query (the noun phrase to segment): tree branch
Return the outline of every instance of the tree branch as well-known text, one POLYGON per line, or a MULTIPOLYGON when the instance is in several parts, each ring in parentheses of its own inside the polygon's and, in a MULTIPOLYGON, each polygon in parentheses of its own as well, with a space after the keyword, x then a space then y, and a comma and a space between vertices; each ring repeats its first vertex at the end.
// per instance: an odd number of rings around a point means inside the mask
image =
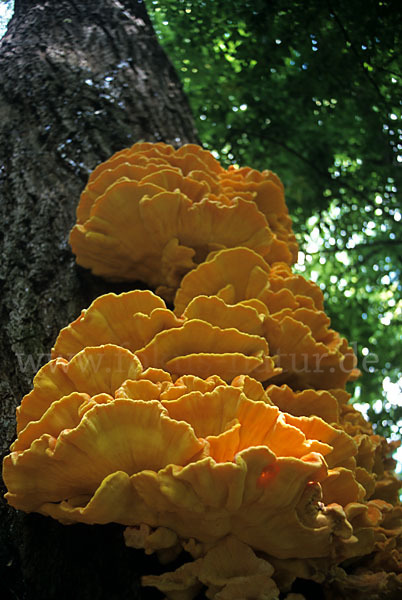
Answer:
POLYGON ((333 8, 330 2, 328 2, 328 7, 330 11, 333 15, 337 24, 343 35, 345 40, 350 44, 351 49, 362 69, 365 77, 369 81, 371 85, 375 90, 382 104, 386 107, 386 103, 382 94, 376 82, 370 75, 367 70, 364 66, 364 62, 361 57, 355 46, 342 22, 333 8))

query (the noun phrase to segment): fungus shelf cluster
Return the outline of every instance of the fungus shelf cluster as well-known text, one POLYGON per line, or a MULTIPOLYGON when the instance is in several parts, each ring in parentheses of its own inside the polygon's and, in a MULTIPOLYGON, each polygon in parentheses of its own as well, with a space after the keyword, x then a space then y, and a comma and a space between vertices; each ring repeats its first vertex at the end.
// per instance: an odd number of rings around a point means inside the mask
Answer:
POLYGON ((204 588, 207 598, 271 600, 303 598, 291 589, 296 578, 325 583, 324 594, 334 589, 346 598, 380 588, 385 595, 402 589, 402 508, 398 500, 399 482, 393 471, 392 448, 350 404, 345 385, 359 375, 352 347, 329 324, 320 287, 291 271, 298 252, 280 180, 272 172, 249 169, 223 169, 211 154, 192 144, 176 150, 165 144, 140 143, 118 153, 94 170, 82 195, 70 239, 78 263, 101 276, 115 280, 141 280, 157 291, 138 290, 101 296, 60 332, 52 350, 52 360, 35 375, 33 388, 17 409, 17 438, 2 466, 8 502, 17 509, 48 515, 64 523, 120 523, 126 526, 126 545, 157 553, 164 563, 186 550, 188 559, 177 571, 143 577, 143 584, 157 587, 171 600, 193 598, 204 588))

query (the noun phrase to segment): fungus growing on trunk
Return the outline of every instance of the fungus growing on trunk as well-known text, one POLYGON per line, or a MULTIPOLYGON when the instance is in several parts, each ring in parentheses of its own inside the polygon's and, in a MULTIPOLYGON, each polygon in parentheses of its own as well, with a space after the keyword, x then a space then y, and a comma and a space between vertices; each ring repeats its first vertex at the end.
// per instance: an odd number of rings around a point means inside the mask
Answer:
MULTIPOLYGON (((188 375, 173 382, 167 373, 153 369, 144 371, 135 357, 127 350, 110 346, 84 349, 68 362, 63 360, 43 367, 34 389, 21 403, 19 435, 4 462, 3 475, 8 488, 7 499, 15 508, 47 514, 66 522, 103 523, 113 521, 132 526, 164 527, 175 532, 180 540, 194 539, 206 544, 214 544, 230 534, 255 549, 280 558, 325 556, 330 552, 333 536, 351 538, 352 530, 339 505, 334 514, 333 503, 323 504, 321 489, 328 477, 328 466, 344 465, 356 451, 353 441, 341 430, 334 428, 317 417, 292 417, 266 401, 250 399, 241 388, 227 384, 216 376, 206 379, 188 375), (97 359, 96 379, 89 385, 85 384, 90 359, 97 359), (55 389, 47 407, 42 399, 51 386, 55 389), (122 361, 117 370, 116 360, 122 361)), ((351 486, 355 479, 350 471, 351 486)))
POLYGON ((95 274, 115 280, 141 280, 158 289, 159 293, 170 299, 179 285, 183 275, 207 257, 210 251, 241 245, 252 248, 270 262, 281 260, 293 263, 296 245, 284 199, 283 187, 278 178, 268 171, 260 175, 261 182, 246 176, 240 182, 229 169, 227 173, 210 153, 194 145, 188 145, 176 150, 165 144, 148 144, 140 143, 115 155, 94 170, 82 195, 77 211, 77 223, 70 234, 70 241, 79 264, 92 270, 95 274), (291 242, 291 252, 286 243, 288 237, 291 242))
MULTIPOLYGON (((3 473, 9 504, 21 510, 48 515, 64 523, 118 523, 126 525, 126 544, 169 560, 184 548, 194 559, 172 573, 143 577, 143 584, 157 586, 169 599, 192 598, 205 586, 209 598, 273 600, 289 591, 296 577, 322 582, 329 577, 340 590, 349 590, 350 575, 342 569, 359 565, 356 587, 363 590, 367 579, 378 581, 387 592, 398 585, 401 551, 402 510, 398 500, 399 483, 390 454, 394 446, 378 435, 351 404, 344 386, 358 375, 354 353, 348 342, 330 327, 319 286, 292 272, 297 249, 279 178, 268 170, 222 168, 210 153, 192 144, 176 150, 165 144, 140 143, 119 152, 96 168, 82 194, 70 240, 78 262, 97 274, 117 280, 142 279, 168 300, 174 300, 173 312, 154 292, 137 290, 101 296, 60 332, 52 350, 52 360, 35 375, 33 390, 25 396, 17 410, 17 438, 4 460, 3 473)), ((287 600, 300 596, 289 592, 287 600)))
POLYGON ((294 275, 287 264, 275 263, 269 267, 259 255, 247 248, 235 248, 217 252, 184 277, 175 297, 175 311, 179 316, 199 294, 215 296, 229 304, 245 303, 259 308, 263 316, 263 336, 268 342, 271 356, 275 357, 275 366, 282 370, 272 379, 276 384, 284 383, 297 390, 313 388, 320 389, 343 388, 347 381, 357 377, 356 358, 346 339, 330 328, 330 320, 323 311, 323 300, 321 291, 313 282, 309 282, 299 275, 294 275))

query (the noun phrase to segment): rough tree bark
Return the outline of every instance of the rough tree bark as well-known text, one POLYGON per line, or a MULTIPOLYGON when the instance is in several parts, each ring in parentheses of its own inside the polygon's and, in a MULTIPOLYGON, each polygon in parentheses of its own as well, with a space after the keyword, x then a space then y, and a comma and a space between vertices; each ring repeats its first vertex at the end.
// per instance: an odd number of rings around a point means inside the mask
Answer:
MULTIPOLYGON (((14 414, 22 396, 31 388, 33 375, 48 358, 50 349, 60 328, 67 325, 95 296, 118 287, 96 279, 76 266, 67 241, 68 233, 75 220, 75 207, 90 170, 114 152, 139 140, 168 142, 177 145, 198 141, 188 104, 170 62, 158 44, 142 0, 15 0, 15 14, 0 45, 0 336, 1 352, 0 375, 0 440, 3 457, 14 437, 14 414)), ((139 574, 157 571, 157 562, 123 546, 121 526, 64 526, 38 515, 25 515, 9 508, 2 498, 0 506, 0 593, 1 599, 38 600, 117 600, 161 597, 157 592, 140 589, 139 574)))

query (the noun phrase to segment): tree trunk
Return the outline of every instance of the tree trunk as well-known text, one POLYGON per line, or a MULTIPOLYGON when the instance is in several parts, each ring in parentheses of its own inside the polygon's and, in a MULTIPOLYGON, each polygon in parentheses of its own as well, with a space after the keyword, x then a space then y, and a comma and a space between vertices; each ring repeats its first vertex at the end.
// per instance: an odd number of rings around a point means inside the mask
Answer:
MULTIPOLYGON (((58 332, 99 294, 123 288, 97 279, 76 266, 67 241, 69 231, 75 220, 75 208, 90 171, 114 152, 139 140, 162 141, 176 145, 198 141, 187 102, 171 64, 158 44, 142 0, 16 0, 14 16, 0 46, 0 229, 1 259, 0 268, 0 340, 1 346, 0 383, 0 436, 2 455, 6 454, 15 432, 14 414, 22 396, 31 388, 33 375, 49 358, 49 352, 58 332)), ((121 526, 64 526, 38 515, 25 515, 9 508, 2 498, 0 506, 0 595, 1 599, 38 600, 117 600, 161 597, 157 592, 140 588, 140 574, 159 570, 156 561, 124 546, 121 526)))

